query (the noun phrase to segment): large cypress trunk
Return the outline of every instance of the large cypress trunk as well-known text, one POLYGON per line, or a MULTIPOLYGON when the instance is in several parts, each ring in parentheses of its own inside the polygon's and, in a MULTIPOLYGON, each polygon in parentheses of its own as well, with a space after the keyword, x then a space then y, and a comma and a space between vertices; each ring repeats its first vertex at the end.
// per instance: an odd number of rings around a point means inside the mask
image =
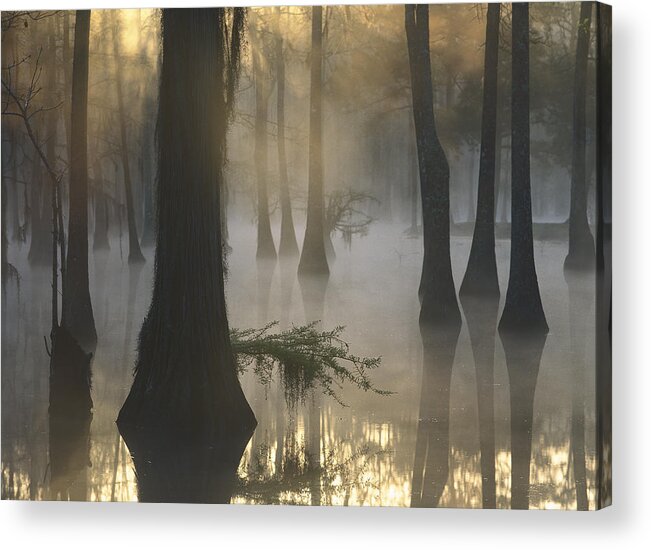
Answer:
POLYGON ((129 239, 129 252, 128 259, 129 263, 141 263, 145 261, 140 248, 137 232, 135 217, 135 210, 130 167, 128 138, 127 137, 126 117, 123 94, 123 81, 120 57, 118 30, 118 22, 114 10, 111 10, 112 26, 113 50, 115 61, 116 72, 115 76, 116 80, 116 92, 117 96, 120 132, 121 152, 127 211, 127 216, 129 239))
POLYGON ((514 3, 512 14, 512 137, 511 170, 512 174, 511 193, 511 248, 509 280, 505 304, 499 327, 500 332, 523 332, 548 333, 548 328, 540 296, 534 258, 531 204, 529 93, 529 8, 527 3, 514 3))
POLYGON ((88 66, 90 19, 90 10, 77 10, 76 15, 73 61, 72 90, 70 189, 69 206, 68 246, 62 304, 62 324, 84 350, 95 349, 97 337, 89 289, 88 258, 88 196, 87 141, 88 66))
POLYGON ((309 164, 309 179, 307 217, 305 235, 298 270, 299 275, 329 275, 329 269, 324 246, 324 217, 325 213, 323 179, 322 128, 322 43, 323 39, 322 18, 322 7, 313 5, 312 12, 310 107, 309 164))
POLYGON ((262 44, 260 43, 256 46, 258 51, 254 52, 254 69, 256 113, 255 120, 255 162, 257 185, 257 249, 256 258, 263 260, 272 260, 277 257, 270 224, 268 197, 268 150, 267 129, 268 105, 271 88, 262 69, 262 55, 260 51, 262 44))
POLYGON ((422 323, 458 325, 462 322, 455 290, 450 255, 449 166, 443 149, 437 135, 432 101, 433 93, 429 44, 429 10, 427 5, 406 5, 405 10, 405 22, 411 78, 413 113, 418 155, 421 190, 424 245, 424 256, 420 287, 421 305, 420 319, 422 323))
POLYGON ((280 33, 280 8, 278 6, 276 16, 276 39, 275 46, 277 90, 277 118, 278 130, 277 139, 279 174, 279 186, 281 213, 281 231, 279 249, 279 256, 284 257, 293 257, 298 255, 299 251, 295 233, 289 187, 285 141, 285 67, 283 43, 283 39, 280 33))
POLYGON ((569 245, 568 252, 565 262, 565 268, 576 269, 594 269, 594 240, 589 227, 587 216, 586 146, 586 81, 592 12, 592 2, 582 2, 577 34, 574 91, 573 124, 573 149, 569 229, 569 245))
POLYGON ((139 440, 138 435, 160 435, 176 441, 236 437, 246 444, 256 421, 239 384, 230 342, 224 290, 219 188, 222 182, 227 120, 226 108, 214 99, 224 95, 224 26, 224 9, 164 9, 162 17, 162 60, 158 122, 158 139, 157 232, 153 294, 151 304, 140 334, 135 376, 131 390, 119 414, 118 425, 130 448, 139 440))
POLYGON ((491 296, 499 296, 499 284, 497 274, 495 251, 495 227, 494 223, 496 164, 497 104, 497 77, 500 13, 500 4, 488 4, 485 50, 481 136, 481 144, 477 207, 473 239, 466 272, 460 290, 460 294, 491 296))

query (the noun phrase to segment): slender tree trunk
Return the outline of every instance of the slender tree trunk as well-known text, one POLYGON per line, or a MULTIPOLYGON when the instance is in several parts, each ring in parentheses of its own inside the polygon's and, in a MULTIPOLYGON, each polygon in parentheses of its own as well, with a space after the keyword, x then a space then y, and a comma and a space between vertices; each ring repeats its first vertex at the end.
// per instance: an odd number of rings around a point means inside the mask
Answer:
POLYGON ((427 5, 405 5, 405 21, 411 77, 413 113, 417 144, 421 188, 424 246, 424 257, 420 287, 421 303, 420 322, 428 324, 443 324, 460 325, 461 319, 453 279, 450 254, 449 167, 446 157, 437 135, 432 101, 433 93, 429 44, 429 9, 427 5))
POLYGON ((12 241, 17 242, 23 241, 23 237, 20 220, 18 173, 17 166, 17 133, 12 125, 8 130, 9 141, 10 145, 9 168, 11 183, 12 195, 12 241))
MULTIPOLYGON (((267 129, 268 105, 271 88, 262 70, 262 53, 258 51, 254 53, 254 71, 256 110, 255 125, 255 161, 257 185, 257 248, 256 257, 260 260, 276 260, 276 251, 271 230, 268 197, 268 165, 267 160, 268 150, 267 129)), ((261 49, 261 44, 258 44, 257 50, 261 49)))
POLYGON ((88 261, 88 180, 87 157, 87 119, 90 10, 77 10, 75 32, 72 84, 71 151, 68 243, 62 305, 62 324, 83 349, 92 350, 96 346, 97 338, 89 288, 88 261))
POLYGON ((63 116, 66 139, 68 162, 70 162, 71 152, 70 153, 71 143, 71 77, 71 70, 72 66, 70 52, 70 31, 69 16, 70 12, 66 10, 63 15, 63 33, 62 56, 62 62, 64 89, 63 108, 63 116))
MULTIPOLYGON (((10 155, 8 161, 11 181, 12 213, 12 241, 16 242, 20 242, 24 241, 24 234, 21 230, 18 195, 17 145, 18 135, 14 124, 11 124, 7 129, 8 140, 10 144, 10 155)), ((11 56, 18 60, 18 34, 14 32, 13 35, 11 56)), ((14 78, 16 83, 20 84, 20 63, 14 69, 14 78)), ((9 59, 9 54, 6 58, 9 59)))
POLYGON ((50 249, 52 227, 49 213, 49 209, 52 189, 50 185, 44 183, 42 162, 34 150, 34 157, 32 161, 32 177, 30 183, 30 187, 31 203, 30 207, 31 221, 31 235, 30 248, 28 254, 28 260, 31 265, 42 266, 51 266, 51 247, 50 249))
POLYGON ((410 226, 407 231, 407 235, 414 236, 418 235, 418 189, 419 185, 418 170, 418 160, 413 115, 409 114, 409 125, 410 137, 407 151, 408 153, 408 175, 409 185, 410 215, 411 221, 410 226))
POLYGON ((93 169, 95 181, 97 187, 95 193, 95 224, 93 240, 93 250, 106 250, 110 249, 108 237, 109 219, 108 208, 108 204, 101 165, 100 159, 96 157, 93 163, 93 169))
POLYGON ((534 258, 531 204, 530 158, 529 87, 529 10, 528 3, 514 3, 512 11, 512 139, 511 171, 512 175, 511 224, 511 255, 509 280, 505 304, 499 327, 500 332, 531 332, 545 334, 549 331, 540 296, 534 258))
MULTIPOLYGON (((59 266, 57 257, 59 240, 57 216, 59 205, 57 194, 59 184, 51 184, 48 177, 47 186, 50 198, 50 247, 52 276, 51 313, 52 317, 51 326, 51 334, 53 338, 59 325, 59 310, 58 303, 59 297, 58 282, 58 272, 59 266)), ((51 19, 48 23, 48 32, 49 36, 48 45, 47 86, 50 96, 50 102, 55 105, 56 97, 56 61, 55 28, 51 19)), ((57 114, 55 110, 51 109, 46 113, 46 127, 47 131, 46 154, 49 167, 53 170, 56 165, 57 114)), ((66 259, 62 257, 62 262, 66 259)))
POLYGON ((306 227, 301 256, 298 268, 299 276, 312 275, 329 276, 329 270, 324 243, 324 216, 325 212, 323 178, 322 125, 322 68, 323 46, 322 6, 312 6, 311 64, 310 95, 309 175, 308 200, 306 227))
POLYGON ((565 268, 574 269, 594 269, 594 240, 589 227, 587 215, 586 141, 586 90, 587 70, 590 39, 590 30, 593 6, 591 2, 582 2, 577 33, 574 90, 573 129, 573 146, 571 192, 569 228, 569 245, 568 252, 565 262, 565 268))
POLYGON ((495 226, 494 222, 496 166, 497 100, 497 77, 500 15, 500 4, 488 3, 485 49, 480 162, 476 217, 472 244, 466 272, 460 290, 460 294, 491 295, 500 296, 495 253, 495 226))
POLYGON ((127 212, 127 218, 129 237, 129 252, 128 259, 129 263, 141 263, 145 261, 140 248, 136 225, 134 200, 129 161, 129 147, 127 135, 126 116, 123 94, 123 83, 119 44, 118 27, 119 23, 116 16, 115 10, 111 10, 112 21, 113 51, 115 60, 116 80, 116 88, 120 126, 121 153, 126 200, 127 212))
POLYGON ((597 51, 597 70, 596 103, 597 107, 596 174, 597 221, 596 240, 596 330, 597 337, 596 358, 596 390, 598 397, 596 416, 596 453, 597 457, 596 478, 597 491, 596 500, 597 507, 608 506, 612 500, 612 6, 598 3, 596 7, 597 51))
POLYGON ((276 40, 275 47, 277 91, 277 115, 278 133, 277 137, 279 174, 280 179, 279 184, 281 215, 281 231, 279 249, 279 256, 284 257, 298 257, 299 251, 295 233, 289 187, 285 141, 285 67, 283 43, 283 39, 280 33, 280 7, 276 7, 276 40))
MULTIPOLYGON (((2 310, 3 317, 2 319, 5 323, 5 312, 7 308, 6 303, 6 286, 9 276, 8 248, 7 227, 7 215, 8 191, 6 181, 7 178, 4 171, 2 171, 1 178, 1 233, 0 237, 1 255, 1 275, 2 297, 4 302, 2 310)), ((13 141, 11 144, 12 152, 15 145, 13 141)))
POLYGON ((152 140, 149 136, 153 136, 155 132, 154 124, 151 122, 154 118, 154 107, 148 102, 144 110, 145 121, 145 128, 143 129, 144 183, 144 207, 143 230, 141 240, 141 246, 144 248, 154 246, 156 237, 156 223, 155 206, 156 186, 155 171, 152 140))
MULTIPOLYGON (((164 9, 162 17, 162 44, 163 50, 159 97, 158 140, 159 172, 157 190, 158 217, 154 281, 151 305, 140 334, 134 382, 118 417, 118 426, 131 450, 144 435, 165 437, 172 443, 181 439, 198 443, 208 439, 237 438, 240 450, 237 462, 257 422, 240 387, 230 342, 224 287, 219 188, 222 182, 227 119, 224 105, 214 100, 224 94, 225 51, 223 27, 226 15, 224 9, 164 9)), ((223 447, 214 452, 226 453, 237 449, 223 447)), ((159 463, 167 458, 152 454, 159 463)), ((186 455, 178 460, 191 460, 186 455)))

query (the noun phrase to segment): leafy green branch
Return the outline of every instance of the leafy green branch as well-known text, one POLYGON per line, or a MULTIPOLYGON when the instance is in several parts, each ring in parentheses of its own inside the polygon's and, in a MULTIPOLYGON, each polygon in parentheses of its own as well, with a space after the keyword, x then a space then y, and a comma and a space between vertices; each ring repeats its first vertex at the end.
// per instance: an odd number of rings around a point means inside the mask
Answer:
POLYGON ((328 331, 317 330, 317 321, 303 326, 295 326, 282 332, 272 332, 272 328, 277 326, 278 322, 272 322, 261 328, 231 329, 231 345, 237 360, 238 370, 242 375, 250 366, 261 383, 268 385, 273 378, 274 369, 278 369, 288 405, 295 406, 299 401, 304 402, 306 395, 318 385, 326 395, 333 397, 341 405, 346 406, 337 393, 345 383, 349 383, 365 391, 371 391, 380 395, 388 395, 392 392, 376 388, 372 383, 368 375, 369 371, 378 367, 382 361, 380 357, 360 357, 350 353, 348 344, 341 337, 344 327, 340 326, 328 331))

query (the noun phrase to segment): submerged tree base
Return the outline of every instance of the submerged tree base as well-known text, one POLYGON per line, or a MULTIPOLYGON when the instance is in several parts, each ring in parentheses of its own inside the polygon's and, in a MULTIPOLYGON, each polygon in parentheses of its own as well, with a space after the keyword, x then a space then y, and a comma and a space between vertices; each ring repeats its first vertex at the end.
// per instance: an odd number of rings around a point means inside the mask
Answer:
POLYGON ((49 448, 51 497, 56 499, 85 501, 87 497, 87 469, 89 465, 90 441, 90 426, 92 418, 91 377, 91 362, 92 354, 87 354, 78 344, 65 328, 57 327, 53 330, 50 371, 49 410, 49 448))
POLYGON ((120 432, 125 440, 131 454, 138 483, 138 498, 140 502, 215 503, 229 504, 237 482, 237 469, 244 451, 255 429, 250 428, 236 435, 210 438, 200 441, 188 441, 169 438, 157 433, 143 434, 135 434, 121 427, 120 432))
POLYGON ((494 244, 486 251, 479 251, 471 250, 471 252, 466 272, 459 290, 459 297, 463 296, 481 298, 499 298, 500 292, 494 248, 494 244))
POLYGON ((446 284, 439 284, 430 281, 422 284, 421 303, 421 309, 419 317, 419 322, 421 326, 425 326, 433 328, 438 327, 449 329, 460 328, 462 323, 461 315, 458 304, 453 282, 446 284))

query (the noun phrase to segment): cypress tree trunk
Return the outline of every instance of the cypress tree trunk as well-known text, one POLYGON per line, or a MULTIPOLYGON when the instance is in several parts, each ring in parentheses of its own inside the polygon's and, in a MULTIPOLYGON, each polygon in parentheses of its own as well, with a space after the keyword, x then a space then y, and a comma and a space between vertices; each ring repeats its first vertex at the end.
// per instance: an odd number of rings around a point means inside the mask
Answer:
POLYGON ((433 92, 429 45, 429 10, 427 5, 405 5, 405 21, 411 78, 413 113, 417 144, 421 188, 424 246, 424 256, 420 288, 421 304, 420 323, 461 325, 461 318, 455 290, 450 256, 449 167, 446 157, 437 135, 432 100, 433 92))
POLYGON ((129 148, 127 136, 126 117, 123 94, 123 86, 122 71, 120 59, 118 28, 118 22, 115 14, 115 10, 111 10, 112 22, 113 49, 114 53, 116 72, 116 88, 120 126, 121 151, 127 210, 127 218, 129 238, 129 252, 128 259, 129 263, 144 263, 145 259, 141 251, 138 238, 135 217, 135 209, 129 162, 129 148))
MULTIPOLYGON (((12 203, 11 207, 12 213, 12 241, 16 241, 20 242, 24 241, 24 234, 20 224, 18 192, 17 148, 18 142, 18 133, 14 124, 10 124, 6 129, 10 146, 10 152, 8 162, 10 169, 11 189, 12 203)), ((17 33, 13 31, 13 40, 11 41, 12 51, 3 49, 3 54, 5 51, 8 59, 10 59, 10 54, 14 59, 18 59, 18 44, 17 33)), ((16 83, 20 83, 20 62, 14 69, 14 78, 16 83)), ((28 220, 24 220, 25 226, 28 220)))
POLYGON ((90 10, 77 10, 74 43, 72 87, 71 140, 70 190, 69 207, 68 244, 62 303, 62 324, 82 348, 89 351, 96 346, 97 338, 89 289, 88 260, 88 181, 87 158, 87 117, 90 10))
POLYGON ((141 246, 145 248, 154 246, 156 237, 155 228, 156 224, 155 217, 155 196, 156 192, 155 170, 154 160, 153 141, 151 137, 155 134, 155 130, 153 122, 155 116, 153 102, 148 100, 145 109, 145 124, 143 130, 143 140, 144 184, 144 206, 143 229, 141 240, 141 246))
POLYGON ((96 157, 93 163, 93 168, 96 187, 95 196, 95 225, 93 237, 93 250, 106 250, 110 249, 108 237, 109 219, 107 198, 104 186, 103 177, 100 160, 96 157))
POLYGON ((569 247, 564 267, 571 269, 592 269, 594 265, 594 240, 589 227, 587 216, 586 145, 586 79, 589 49, 592 8, 592 2, 582 2, 577 34, 574 91, 573 124, 573 148, 569 232, 569 247))
POLYGON ((31 234, 30 248, 28 254, 28 260, 30 265, 41 266, 51 266, 51 218, 49 214, 49 208, 51 200, 51 185, 44 183, 43 172, 40 159, 34 151, 34 156, 32 164, 32 176, 30 184, 30 194, 31 234))
POLYGON ((531 204, 530 159, 529 88, 529 12, 528 3, 514 3, 512 14, 512 134, 511 171, 512 175, 511 224, 511 252, 509 280, 505 304, 499 327, 500 332, 530 332, 547 334, 548 328, 540 296, 534 258, 531 204))
POLYGON ((275 47, 277 90, 278 158, 280 182, 279 183, 281 214, 281 231, 279 249, 280 257, 293 257, 298 256, 299 252, 294 226, 289 188, 287 164, 285 145, 285 66, 283 44, 283 39, 280 33, 280 7, 276 7, 276 40, 275 47))
POLYGON ((411 222, 406 234, 412 236, 418 236, 418 188, 419 184, 418 173, 418 163, 413 116, 409 115, 409 128, 411 135, 408 147, 408 169, 409 187, 410 209, 410 214, 411 222))
POLYGON ((154 281, 151 305, 141 330, 133 385, 119 415, 118 425, 130 448, 138 443, 138 433, 166 437, 175 448, 180 440, 202 441, 208 438, 238 437, 243 441, 239 456, 257 423, 240 386, 231 348, 224 290, 219 189, 222 183, 227 121, 224 105, 216 101, 224 92, 225 52, 223 26, 225 22, 224 9, 164 9, 162 16, 162 57, 157 141, 159 166, 157 192, 158 217, 154 281))
POLYGON ((466 272, 460 290, 460 295, 500 295, 495 253, 495 226, 494 221, 495 199, 497 110, 497 76, 500 14, 500 4, 488 3, 485 50, 480 162, 476 217, 472 244, 466 272))
MULTIPOLYGON (((256 169, 258 218, 257 223, 257 247, 256 258, 262 260, 273 260, 277 257, 270 224, 267 179, 268 177, 268 151, 267 130, 268 104, 271 88, 261 68, 261 52, 257 50, 254 54, 254 71, 256 110, 255 125, 255 165, 256 169)), ((258 49, 263 46, 258 45, 258 49)))
POLYGON ((17 157, 17 133, 12 125, 7 131, 9 138, 10 148, 9 165, 12 196, 11 206, 12 214, 12 241, 19 242, 23 241, 23 236, 20 223, 18 182, 17 157))
POLYGON ((70 29, 69 18, 70 12, 66 10, 63 15, 62 62, 64 89, 63 110, 68 159, 70 162, 71 150, 71 104, 70 100, 71 96, 71 70, 70 47, 70 29))
POLYGON ((597 3, 596 8, 597 50, 597 74, 596 99, 597 103, 596 178, 597 218, 596 243, 596 328, 597 336, 596 359, 596 390, 599 397, 596 414, 597 493, 596 500, 598 508, 609 505, 612 500, 612 6, 597 3))
POLYGON ((324 216, 325 212, 323 180, 322 127, 322 63, 323 51, 322 6, 312 6, 311 64, 310 99, 309 171, 308 201, 306 227, 302 251, 298 269, 299 276, 310 275, 329 276, 329 269, 324 246, 324 216))

